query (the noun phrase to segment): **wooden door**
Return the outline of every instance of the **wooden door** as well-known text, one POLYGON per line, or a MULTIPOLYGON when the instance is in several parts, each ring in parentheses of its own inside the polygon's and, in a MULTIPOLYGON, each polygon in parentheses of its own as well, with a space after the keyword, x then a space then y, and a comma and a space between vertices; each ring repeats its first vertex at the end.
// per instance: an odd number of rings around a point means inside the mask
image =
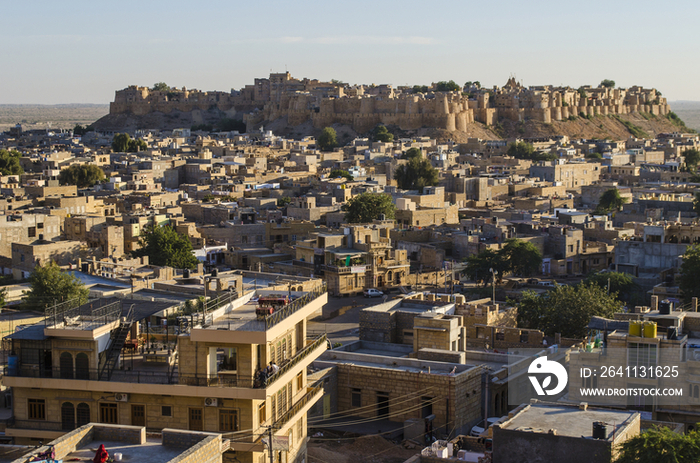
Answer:
POLYGON ((196 431, 203 431, 203 408, 189 408, 189 429, 196 431))
POLYGON ((139 405, 131 404, 131 426, 146 426, 145 413, 145 405, 139 405))

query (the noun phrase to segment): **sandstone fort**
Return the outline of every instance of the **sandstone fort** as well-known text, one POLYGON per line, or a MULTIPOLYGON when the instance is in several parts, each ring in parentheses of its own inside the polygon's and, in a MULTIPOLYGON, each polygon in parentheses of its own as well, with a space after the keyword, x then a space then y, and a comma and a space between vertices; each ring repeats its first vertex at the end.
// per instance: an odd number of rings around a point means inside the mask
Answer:
POLYGON ((461 91, 439 92, 434 84, 424 93, 414 93, 410 87, 394 88, 390 85, 350 85, 340 82, 325 82, 309 79, 294 79, 288 72, 270 74, 269 78, 261 78, 239 90, 205 92, 186 88, 155 91, 146 87, 131 86, 116 93, 114 102, 110 106, 110 116, 125 114, 141 116, 150 114, 218 110, 247 123, 249 127, 284 118, 291 127, 309 121, 318 129, 337 123, 348 125, 358 132, 366 132, 378 124, 394 125, 405 131, 429 127, 453 131, 466 131, 469 124, 476 122, 491 126, 499 120, 551 122, 564 121, 576 116, 619 115, 634 113, 665 115, 671 111, 666 101, 657 90, 635 86, 628 88, 595 87, 585 86, 578 89, 548 85, 524 87, 511 77, 503 87, 481 88, 477 85, 465 86, 461 91))

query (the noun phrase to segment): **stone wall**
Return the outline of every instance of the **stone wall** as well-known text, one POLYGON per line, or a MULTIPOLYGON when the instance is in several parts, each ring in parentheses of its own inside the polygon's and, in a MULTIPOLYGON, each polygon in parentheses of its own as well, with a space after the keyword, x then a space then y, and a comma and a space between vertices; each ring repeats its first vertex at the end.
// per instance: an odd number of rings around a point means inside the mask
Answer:
POLYGON ((499 118, 521 121, 528 119, 549 123, 582 114, 586 116, 643 112, 665 116, 670 110, 668 103, 655 90, 638 87, 627 89, 587 88, 585 97, 570 88, 545 86, 534 89, 508 84, 502 88, 495 89, 492 102, 488 93, 469 95, 458 92, 437 92, 425 94, 394 94, 392 88, 390 93, 374 96, 345 96, 342 87, 331 93, 316 92, 318 86, 331 85, 309 80, 299 81, 288 76, 286 80, 274 85, 277 89, 266 91, 268 84, 272 79, 256 79, 256 85, 247 87, 238 92, 204 92, 193 90, 154 91, 148 88, 132 86, 116 92, 115 101, 110 104, 110 114, 129 113, 140 115, 156 112, 170 113, 174 111, 204 111, 215 108, 232 115, 239 111, 261 110, 256 113, 244 114, 243 119, 250 128, 260 123, 286 117, 289 125, 299 125, 310 120, 316 129, 336 124, 347 124, 358 132, 367 132, 378 124, 394 125, 403 130, 414 130, 425 126, 454 131, 466 131, 469 124, 476 122, 491 125, 499 118))

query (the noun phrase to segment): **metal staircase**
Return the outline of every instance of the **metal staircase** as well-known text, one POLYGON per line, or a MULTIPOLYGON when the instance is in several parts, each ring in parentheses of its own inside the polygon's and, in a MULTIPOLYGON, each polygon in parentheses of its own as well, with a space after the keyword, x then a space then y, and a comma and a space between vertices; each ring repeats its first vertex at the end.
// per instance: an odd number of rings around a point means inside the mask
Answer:
POLYGON ((101 366, 99 373, 99 381, 110 380, 114 369, 118 363, 119 358, 127 338, 131 330, 133 323, 133 306, 125 316, 120 323, 119 327, 112 331, 110 338, 110 347, 106 350, 106 354, 103 358, 104 360, 100 362, 101 366))

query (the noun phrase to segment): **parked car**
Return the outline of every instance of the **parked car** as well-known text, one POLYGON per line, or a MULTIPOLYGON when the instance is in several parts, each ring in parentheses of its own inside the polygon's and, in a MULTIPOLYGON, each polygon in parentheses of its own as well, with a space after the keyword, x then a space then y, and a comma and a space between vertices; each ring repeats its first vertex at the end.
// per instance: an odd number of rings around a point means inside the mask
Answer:
POLYGON ((380 297, 385 296, 383 292, 373 288, 372 288, 365 290, 363 293, 364 297, 369 298, 376 297, 380 297))
POLYGON ((486 426, 484 429, 484 421, 479 422, 476 426, 472 427, 470 432, 470 436, 475 437, 479 437, 487 429, 494 424, 507 420, 507 416, 502 417, 491 417, 487 418, 486 422, 486 426))

